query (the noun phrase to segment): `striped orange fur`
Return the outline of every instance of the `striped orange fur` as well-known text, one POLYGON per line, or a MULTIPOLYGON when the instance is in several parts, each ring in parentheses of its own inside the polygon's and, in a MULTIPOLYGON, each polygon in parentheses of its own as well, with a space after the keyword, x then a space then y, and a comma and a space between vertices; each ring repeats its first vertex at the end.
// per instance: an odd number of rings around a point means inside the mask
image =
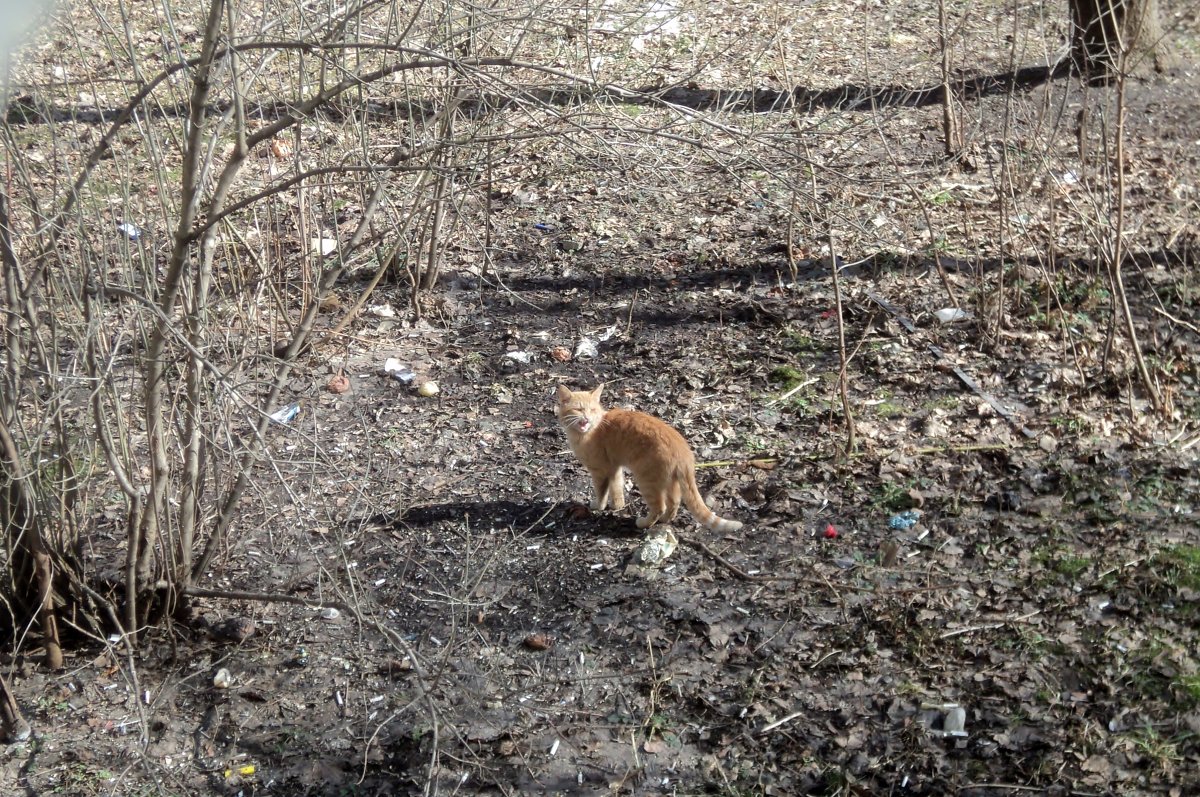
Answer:
POLYGON ((603 510, 610 505, 616 511, 625 507, 623 470, 630 471, 648 507, 648 512, 635 521, 639 528, 673 520, 681 502, 703 526, 718 532, 731 532, 742 528, 742 522, 720 518, 706 506, 695 481, 695 460, 689 445, 679 432, 660 419, 644 413, 619 409, 605 411, 599 403, 603 385, 591 391, 573 391, 559 385, 555 413, 564 428, 571 448, 592 477, 596 495, 590 503, 592 510, 603 510))

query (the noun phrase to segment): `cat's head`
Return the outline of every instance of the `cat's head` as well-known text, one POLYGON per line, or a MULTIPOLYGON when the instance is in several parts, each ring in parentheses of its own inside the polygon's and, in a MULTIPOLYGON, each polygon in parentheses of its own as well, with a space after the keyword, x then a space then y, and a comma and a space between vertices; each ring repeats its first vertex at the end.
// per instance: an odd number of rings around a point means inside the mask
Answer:
POLYGON ((554 408, 555 414, 566 429, 584 434, 592 430, 602 419, 604 412, 599 400, 604 386, 602 384, 591 391, 573 391, 560 384, 557 389, 557 402, 554 408))

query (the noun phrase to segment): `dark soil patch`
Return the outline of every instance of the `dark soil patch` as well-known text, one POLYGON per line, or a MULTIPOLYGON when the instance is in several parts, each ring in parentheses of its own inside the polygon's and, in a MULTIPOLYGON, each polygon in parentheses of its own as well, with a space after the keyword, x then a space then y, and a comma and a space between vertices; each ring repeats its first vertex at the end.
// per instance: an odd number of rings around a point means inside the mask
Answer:
MULTIPOLYGON (((126 783, 112 762, 120 759, 169 790, 313 794, 422 792, 430 763, 446 791, 578 793, 831 793, 840 789, 937 795, 999 783, 1121 791, 1196 787, 1192 653, 1197 591, 1155 566, 1200 543, 1189 509, 1197 484, 1188 465, 1079 437, 1036 413, 1024 422, 1062 439, 1052 454, 1020 436, 922 353, 927 341, 952 351, 964 328, 927 327, 897 335, 886 314, 852 302, 854 337, 867 336, 852 383, 866 453, 839 464, 832 453, 842 425, 828 375, 836 372, 824 295, 783 293, 754 273, 715 280, 680 266, 674 283, 545 287, 519 291, 521 300, 564 310, 548 317, 510 311, 507 294, 486 290, 462 323, 418 334, 388 331, 397 344, 349 365, 355 389, 341 398, 323 394, 317 354, 296 429, 277 429, 281 452, 318 430, 332 441, 364 440, 372 455, 341 460, 337 479, 294 487, 301 501, 337 502, 348 482, 371 486, 366 506, 397 508, 318 528, 263 528, 240 539, 238 561, 260 569, 214 572, 215 584, 262 586, 317 600, 352 584, 351 601, 401 635, 419 656, 436 714, 436 729, 405 653, 343 616, 330 622, 299 606, 246 603, 261 632, 235 647, 184 638, 150 649, 132 685, 118 661, 75 659, 62 677, 22 671, 23 694, 39 696, 32 718, 43 734, 37 752, 9 759, 32 789, 73 788, 70 774, 103 770, 126 783), (762 581, 744 581, 694 548, 682 547, 661 571, 628 564, 639 539, 630 514, 593 516, 581 507, 588 486, 549 414, 551 388, 562 380, 580 386, 606 380, 614 398, 667 417, 689 437, 703 462, 732 461, 701 471, 702 489, 748 528, 722 538, 683 520, 676 531, 704 543, 762 581), (377 372, 375 362, 418 351, 442 392, 426 400, 377 372), (557 364, 547 350, 616 326, 594 358, 557 364), (782 365, 820 380, 784 401, 770 374, 782 365), (947 703, 966 709, 966 736, 940 738, 947 703), (910 531, 889 530, 888 517, 916 501, 925 513, 910 531), (881 568, 876 557, 887 540, 899 544, 897 564, 881 568), (210 685, 217 667, 229 668, 235 685, 221 692, 210 685), (549 650, 531 651, 523 642, 534 632, 553 638, 549 650), (137 687, 150 701, 134 709, 129 697, 137 687), (740 463, 752 458, 773 461, 770 471, 740 463), (528 365, 504 356, 510 351, 530 351, 528 365), (830 522, 841 532, 835 541, 818 533, 830 522)), ((978 353, 966 361, 981 382, 1030 399, 1040 383, 987 377, 1008 365, 978 353)))

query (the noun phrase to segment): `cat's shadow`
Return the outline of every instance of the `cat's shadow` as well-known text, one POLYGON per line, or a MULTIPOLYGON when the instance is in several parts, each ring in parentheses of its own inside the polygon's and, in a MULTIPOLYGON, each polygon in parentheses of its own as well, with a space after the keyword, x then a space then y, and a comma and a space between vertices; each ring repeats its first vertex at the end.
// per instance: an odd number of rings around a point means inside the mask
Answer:
POLYGON ((530 535, 586 534, 600 536, 638 538, 644 533, 635 526, 634 516, 628 512, 593 512, 584 504, 572 501, 550 502, 535 499, 523 500, 497 499, 499 500, 455 501, 415 505, 398 511, 352 520, 352 524, 389 526, 399 529, 419 529, 447 523, 465 523, 472 527, 504 528, 530 535))

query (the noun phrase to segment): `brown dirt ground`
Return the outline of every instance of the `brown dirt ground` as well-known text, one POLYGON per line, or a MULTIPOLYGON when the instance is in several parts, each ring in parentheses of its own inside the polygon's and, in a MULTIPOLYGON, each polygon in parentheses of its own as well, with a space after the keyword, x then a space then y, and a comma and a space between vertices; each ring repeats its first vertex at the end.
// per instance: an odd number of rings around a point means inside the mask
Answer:
MULTIPOLYGON (((1077 246, 1049 265, 1032 259, 1007 271, 1026 286, 1011 312, 1023 320, 996 340, 976 322, 941 326, 931 315, 948 303, 933 262, 904 249, 849 242, 843 276, 858 452, 843 458, 833 291, 818 235, 796 275, 786 266, 776 208, 718 173, 695 174, 694 195, 681 199, 653 181, 560 172, 533 208, 500 201, 505 254, 490 270, 451 267, 418 321, 403 286, 385 285, 371 302, 401 308, 398 319, 363 314, 345 345, 318 347, 300 360, 288 398, 303 408, 291 425, 273 428, 272 452, 230 553, 204 586, 342 601, 401 635, 401 645, 351 617, 279 602, 199 600, 199 615, 252 618, 257 632, 236 644, 179 624, 154 634, 134 665, 112 649, 76 649, 63 673, 45 673, 21 656, 11 670, 37 737, 0 754, 0 780, 36 794, 423 794, 431 781, 445 794, 1188 794, 1200 792, 1200 582, 1186 552, 1198 550, 1196 456, 1175 435, 1197 411, 1196 327, 1170 322, 1156 307, 1195 325, 1195 201, 1198 74, 1186 71, 1130 93, 1137 190, 1130 211, 1146 241, 1128 274, 1148 353, 1175 370, 1175 417, 1158 421, 1130 397, 1128 358, 1098 369, 1108 303, 1094 258, 1077 246), (641 540, 629 513, 593 515, 582 509, 588 484, 549 412, 553 386, 601 383, 611 402, 655 413, 678 427, 697 450, 702 488, 721 514, 747 523, 736 535, 709 534, 683 515, 675 532, 707 546, 750 578, 694 547, 681 546, 663 568, 640 568, 629 559, 641 540), (441 388, 428 399, 380 373, 385 358, 402 359, 441 388), (587 338, 598 351, 560 363, 550 352, 587 338), (949 703, 965 709, 965 735, 942 736, 949 703), (915 505, 923 512, 915 528, 891 529, 888 519, 915 505), (1187 187, 1168 214, 1159 201, 1164 183, 1187 187), (1019 425, 1001 418, 981 394, 1018 409, 1019 425), (323 389, 340 368, 353 386, 341 396, 323 389), (213 688, 218 668, 231 672, 230 688, 213 688), (548 649, 529 649, 530 634, 549 636, 548 649)), ((899 154, 868 147, 844 157, 847 174, 924 167, 938 158, 938 107, 894 110, 913 133, 899 154)), ((994 240, 952 250, 950 281, 965 296, 987 295, 994 240)), ((980 176, 947 169, 949 203, 937 224, 970 226, 972 183, 980 176)), ((1107 92, 1058 81, 1041 90, 1065 108, 1062 118, 1107 92)), ((984 121, 1003 116, 1004 98, 993 95, 967 109, 984 121)), ((980 120, 975 151, 985 172, 995 143, 980 120)), ((838 199, 877 188, 850 180, 829 192, 838 199)), ((350 280, 336 289, 348 304, 363 286, 350 280)))

